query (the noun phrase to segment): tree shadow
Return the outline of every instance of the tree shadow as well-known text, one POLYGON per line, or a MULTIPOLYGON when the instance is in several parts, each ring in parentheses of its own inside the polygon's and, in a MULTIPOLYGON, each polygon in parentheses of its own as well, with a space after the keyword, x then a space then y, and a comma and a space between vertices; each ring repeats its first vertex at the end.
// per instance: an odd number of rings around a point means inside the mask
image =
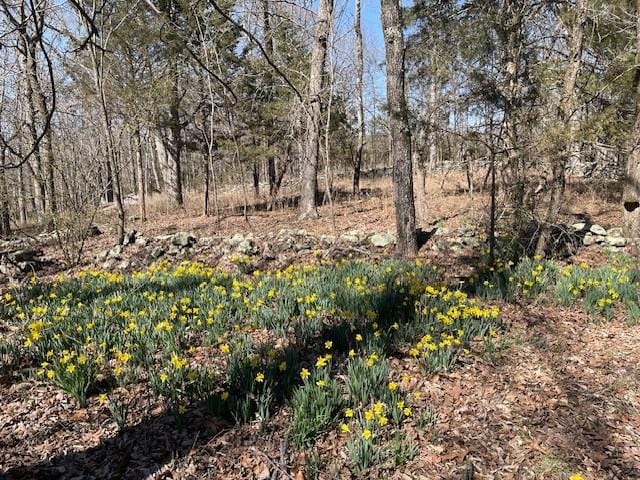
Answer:
MULTIPOLYGON (((551 373, 554 385, 558 387, 558 398, 566 398, 567 404, 548 411, 545 424, 553 430, 561 426, 558 435, 548 436, 545 440, 553 446, 555 454, 578 471, 584 466, 584 458, 612 476, 610 478, 640 478, 640 464, 625 457, 615 433, 615 429, 605 415, 606 409, 613 407, 626 417, 628 408, 606 381, 607 376, 599 369, 580 369, 576 375, 567 369, 566 362, 554 360, 554 355, 543 356, 546 369, 551 373)), ((535 322, 536 327, 557 338, 558 332, 549 328, 549 321, 535 322)), ((566 356, 566 352, 558 351, 555 355, 566 356)))
POLYGON ((147 477, 158 471, 172 459, 184 457, 191 450, 205 444, 230 426, 224 419, 203 414, 204 409, 201 405, 180 418, 168 411, 161 414, 145 418, 140 423, 122 429, 114 437, 102 439, 97 446, 57 456, 51 459, 28 465, 12 468, 0 475, 2 480, 46 480, 80 478, 138 479, 147 477))

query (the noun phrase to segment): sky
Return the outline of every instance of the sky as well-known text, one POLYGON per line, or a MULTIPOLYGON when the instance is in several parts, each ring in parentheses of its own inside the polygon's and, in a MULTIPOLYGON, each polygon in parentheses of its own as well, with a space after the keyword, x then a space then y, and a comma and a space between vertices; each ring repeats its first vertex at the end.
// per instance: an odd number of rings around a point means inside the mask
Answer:
POLYGON ((374 47, 378 49, 383 49, 383 36, 381 23, 380 0, 362 0, 362 26, 366 43, 367 42, 371 42, 374 47))

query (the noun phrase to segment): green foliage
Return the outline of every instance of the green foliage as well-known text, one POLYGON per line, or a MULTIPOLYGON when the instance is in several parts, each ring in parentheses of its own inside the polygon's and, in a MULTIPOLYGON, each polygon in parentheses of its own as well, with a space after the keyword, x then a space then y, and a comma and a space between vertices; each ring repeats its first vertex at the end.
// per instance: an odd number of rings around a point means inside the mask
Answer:
POLYGON ((468 299, 467 295, 460 291, 453 291, 443 288, 439 290, 427 286, 426 291, 417 304, 418 316, 417 323, 421 328, 413 333, 423 336, 410 350, 410 355, 418 358, 424 370, 429 373, 452 368, 461 354, 474 338, 484 338, 492 333, 494 328, 498 328, 499 311, 498 307, 490 308, 481 307, 474 301, 468 299))
POLYGON ((300 448, 308 445, 335 422, 337 413, 342 405, 342 390, 335 380, 330 378, 326 370, 315 371, 312 379, 305 379, 303 385, 294 390, 291 404, 293 412, 292 424, 289 434, 293 447, 300 448))
POLYGON ((419 450, 418 445, 401 432, 396 432, 396 433, 390 443, 389 450, 395 466, 398 467, 404 465, 415 457, 419 450))
POLYGON ((347 451, 352 471, 357 474, 361 474, 369 468, 381 462, 384 457, 384 452, 382 448, 376 444, 373 437, 367 438, 363 436, 365 431, 363 430, 360 434, 352 437, 347 443, 347 451))
POLYGON ((373 353, 366 358, 358 357, 350 358, 347 363, 347 373, 346 384, 350 403, 356 405, 365 405, 376 399, 383 399, 388 396, 389 391, 387 387, 390 369, 387 360, 383 358, 379 358, 377 354, 373 353))
POLYGON ((499 298, 509 301, 516 299, 530 302, 535 300, 555 282, 558 272, 557 264, 553 262, 536 258, 525 257, 515 264, 512 260, 507 262, 498 261, 495 266, 487 268, 474 283, 476 293, 483 298, 499 298))
POLYGON ((638 292, 637 283, 640 277, 640 273, 636 267, 624 260, 618 265, 594 268, 590 268, 586 265, 570 265, 563 269, 554 291, 557 298, 561 304, 569 305, 581 299, 586 311, 595 316, 602 316, 606 318, 612 318, 616 305, 623 305, 627 307, 628 315, 630 319, 636 318, 640 303, 640 298, 638 292))

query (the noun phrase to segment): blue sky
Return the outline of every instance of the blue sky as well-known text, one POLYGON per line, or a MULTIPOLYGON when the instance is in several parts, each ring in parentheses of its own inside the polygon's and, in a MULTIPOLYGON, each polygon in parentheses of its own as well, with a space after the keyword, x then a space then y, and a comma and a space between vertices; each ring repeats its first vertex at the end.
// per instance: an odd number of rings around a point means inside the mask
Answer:
POLYGON ((375 47, 382 49, 383 47, 383 37, 380 14, 380 0, 362 0, 362 25, 364 34, 366 37, 364 42, 372 42, 375 47))

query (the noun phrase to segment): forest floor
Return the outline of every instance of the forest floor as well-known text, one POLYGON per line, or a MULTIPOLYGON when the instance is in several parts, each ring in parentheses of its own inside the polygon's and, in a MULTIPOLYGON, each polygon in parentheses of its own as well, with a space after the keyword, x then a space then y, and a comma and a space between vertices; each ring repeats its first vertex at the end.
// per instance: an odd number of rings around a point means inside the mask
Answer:
MULTIPOLYGON (((335 426, 320 435, 312 448, 293 449, 289 440, 293 412, 287 401, 275 408, 266 427, 255 421, 238 424, 213 414, 203 405, 195 403, 177 417, 162 398, 152 393, 143 382, 121 383, 113 390, 129 407, 124 428, 118 428, 112 415, 95 394, 82 409, 68 395, 34 374, 37 366, 21 364, 8 373, 0 368, 0 479, 108 478, 219 479, 309 479, 313 478, 468 479, 640 479, 640 324, 629 322, 620 308, 607 318, 595 318, 578 305, 562 306, 544 294, 532 301, 493 299, 487 303, 501 307, 503 328, 494 349, 463 356, 454 369, 430 375, 402 351, 389 354, 391 375, 412 398, 413 414, 398 427, 418 450, 398 467, 388 457, 358 477, 353 472, 347 437, 335 426)), ((334 234, 356 229, 366 232, 393 231, 393 211, 388 180, 364 182, 369 193, 357 198, 335 199, 334 204, 320 207, 321 219, 298 221, 292 208, 269 212, 251 211, 247 222, 237 207, 243 203, 237 191, 220 196, 227 213, 219 223, 198 214, 198 196, 189 196, 185 211, 171 212, 159 199, 149 201, 150 220, 132 224, 147 235, 187 231, 198 234, 277 231, 282 228, 304 228, 315 233, 334 234)), ((476 224, 486 217, 488 198, 485 193, 468 194, 463 176, 452 176, 428 181, 427 215, 419 221, 423 227, 439 221, 452 228, 466 222, 476 224)), ((585 217, 606 227, 619 226, 620 212, 613 198, 577 183, 572 186, 563 214, 568 224, 585 217)), ((570 261, 598 266, 609 261, 598 249, 585 249, 570 261)), ((447 258, 425 249, 421 255, 437 265, 465 264, 465 258, 447 258)), ((113 237, 109 234, 90 239, 89 253, 113 244, 113 237)), ((258 329, 251 334, 263 338, 271 333, 258 329)), ((0 326, 12 323, 16 318, 4 318, 0 326)))

